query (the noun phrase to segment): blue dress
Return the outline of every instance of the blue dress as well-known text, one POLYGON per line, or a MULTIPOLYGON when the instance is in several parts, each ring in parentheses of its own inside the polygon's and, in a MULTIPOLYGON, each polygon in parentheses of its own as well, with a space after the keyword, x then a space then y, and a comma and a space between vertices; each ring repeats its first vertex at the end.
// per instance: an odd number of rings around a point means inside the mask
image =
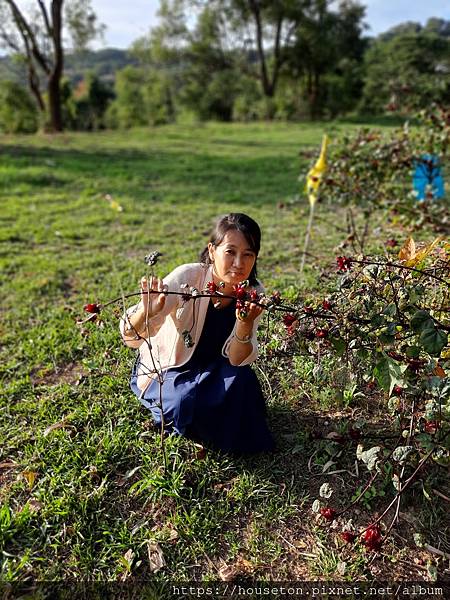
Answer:
MULTIPOLYGON (((235 302, 222 309, 216 309, 209 303, 202 334, 190 360, 182 366, 167 369, 162 387, 162 397, 166 430, 178 433, 209 446, 226 452, 251 453, 273 450, 274 442, 266 422, 266 407, 259 381, 249 365, 241 367, 231 365, 228 359, 222 356, 222 349, 233 328, 235 320, 235 302)), ((151 410, 155 423, 160 426, 161 416, 159 405, 160 387, 159 381, 153 381, 142 396, 136 382, 137 362, 131 378, 131 388, 143 405, 151 410)))

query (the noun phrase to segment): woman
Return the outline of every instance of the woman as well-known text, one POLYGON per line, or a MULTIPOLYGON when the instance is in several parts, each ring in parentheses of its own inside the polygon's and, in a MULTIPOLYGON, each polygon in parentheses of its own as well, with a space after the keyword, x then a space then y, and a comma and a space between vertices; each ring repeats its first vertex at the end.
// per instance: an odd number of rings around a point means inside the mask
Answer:
POLYGON ((128 310, 121 320, 121 331, 125 344, 140 350, 131 379, 131 388, 143 405, 150 409, 156 423, 161 424, 160 407, 162 403, 166 429, 181 434, 221 450, 230 452, 251 453, 273 449, 274 443, 266 423, 264 398, 257 378, 249 365, 258 355, 257 330, 263 308, 252 302, 247 302, 243 308, 235 297, 235 286, 247 279, 252 289, 262 293, 262 288, 256 277, 261 234, 258 224, 244 213, 231 213, 218 220, 207 246, 200 256, 200 263, 185 264, 177 268, 162 281, 155 277, 141 279, 141 302, 128 310), (208 288, 219 290, 223 295, 234 298, 220 298, 216 295, 188 300, 180 295, 164 295, 164 291, 185 293, 194 289, 201 291, 208 288), (162 386, 157 375, 158 371, 164 376, 162 386), (149 294, 148 289, 160 292, 149 294))

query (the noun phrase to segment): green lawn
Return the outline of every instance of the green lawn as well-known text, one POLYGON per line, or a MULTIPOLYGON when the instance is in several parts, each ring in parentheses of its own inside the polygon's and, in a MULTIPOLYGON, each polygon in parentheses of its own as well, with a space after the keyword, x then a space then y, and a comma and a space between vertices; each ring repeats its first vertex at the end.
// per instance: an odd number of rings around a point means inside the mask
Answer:
MULTIPOLYGON (((133 353, 122 345, 117 332, 119 307, 106 314, 103 325, 76 326, 85 302, 104 301, 135 289, 144 269, 143 255, 156 248, 164 254, 157 271, 161 276, 182 262, 195 262, 216 217, 224 212, 247 212, 262 225, 263 235, 259 274, 268 289, 278 289, 288 297, 324 290, 331 284, 321 271, 334 262, 334 249, 344 236, 335 227, 345 227, 342 210, 318 207, 318 219, 310 249, 317 259, 309 259, 303 278, 299 273, 308 206, 298 179, 317 154, 325 129, 332 137, 354 125, 284 124, 171 126, 122 133, 66 134, 56 137, 4 137, 0 141, 1 360, 0 541, 3 581, 69 578, 93 580, 155 578, 162 580, 218 580, 227 571, 259 579, 394 579, 421 580, 427 570, 410 562, 419 551, 393 536, 379 560, 359 550, 349 550, 336 540, 331 545, 324 529, 314 522, 311 504, 324 480, 311 466, 328 460, 323 447, 316 452, 305 432, 315 423, 351 415, 353 407, 334 406, 335 390, 325 385, 311 397, 311 363, 299 361, 294 372, 277 365, 278 377, 263 383, 268 396, 269 416, 279 447, 279 454, 243 460, 208 452, 202 460, 195 445, 183 439, 167 438, 170 472, 164 473, 159 437, 150 429, 149 416, 127 388, 133 353), (149 548, 158 543, 167 565, 155 575, 149 571, 149 548), (111 207, 107 194, 124 209, 119 213, 111 207)), ((373 234, 372 247, 382 249, 383 239, 373 234)))

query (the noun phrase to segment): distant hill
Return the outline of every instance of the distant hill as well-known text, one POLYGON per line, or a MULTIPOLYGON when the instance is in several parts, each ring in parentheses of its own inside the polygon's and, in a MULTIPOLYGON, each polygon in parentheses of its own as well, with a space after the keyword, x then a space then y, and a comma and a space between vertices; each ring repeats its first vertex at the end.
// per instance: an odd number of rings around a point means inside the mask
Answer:
MULTIPOLYGON (((91 71, 98 75, 102 80, 111 84, 114 82, 116 72, 126 66, 132 64, 136 64, 136 60, 131 57, 127 50, 112 48, 106 48, 96 51, 85 51, 81 53, 70 54, 66 54, 65 59, 65 67, 64 72, 66 77, 75 85, 82 79, 86 72, 91 71)), ((10 57, 0 57, 0 80, 7 79, 12 79, 20 82, 25 85, 27 80, 25 66, 17 63, 10 57)))

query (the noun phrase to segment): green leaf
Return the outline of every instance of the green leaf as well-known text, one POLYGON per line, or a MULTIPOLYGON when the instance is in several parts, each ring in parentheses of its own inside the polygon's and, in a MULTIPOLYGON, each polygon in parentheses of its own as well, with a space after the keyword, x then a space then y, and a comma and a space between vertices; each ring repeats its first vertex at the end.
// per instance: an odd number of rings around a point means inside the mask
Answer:
POLYGON ((330 338, 330 341, 336 351, 337 356, 341 356, 345 353, 346 349, 347 346, 345 341, 341 338, 330 338))
POLYGON ((372 326, 375 327, 380 327, 385 323, 385 319, 379 314, 374 314, 376 315, 372 316, 370 321, 372 326))
POLYGON ((430 328, 434 328, 434 322, 430 315, 427 311, 423 310, 418 310, 412 317, 410 321, 411 328, 417 333, 420 333, 425 330, 430 328))
POLYGON ((403 373, 407 370, 407 365, 401 365, 389 357, 384 356, 373 369, 373 374, 380 386, 391 395, 393 389, 396 384, 403 388, 403 373))
POLYGON ((428 328, 422 331, 419 340, 423 347, 426 352, 433 356, 438 356, 441 352, 443 348, 447 345, 448 338, 447 333, 436 328, 433 323, 433 328, 428 328))
POLYGON ((412 358, 418 358, 420 354, 420 347, 418 346, 411 346, 407 348, 405 353, 407 357, 412 358))
POLYGON ((391 303, 385 307, 382 312, 384 314, 392 317, 396 315, 397 309, 395 303, 391 303))
POLYGON ((430 434, 425 433, 421 433, 416 435, 415 438, 420 444, 421 448, 422 449, 427 452, 431 451, 435 446, 435 444, 430 434))

